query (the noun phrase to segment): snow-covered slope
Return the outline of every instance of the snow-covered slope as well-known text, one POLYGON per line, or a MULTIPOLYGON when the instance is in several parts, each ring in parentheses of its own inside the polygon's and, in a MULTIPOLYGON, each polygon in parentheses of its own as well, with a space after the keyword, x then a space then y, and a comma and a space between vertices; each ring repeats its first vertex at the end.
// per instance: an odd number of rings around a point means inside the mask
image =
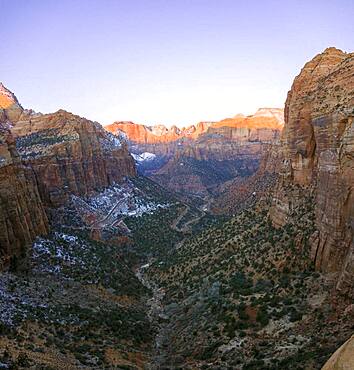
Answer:
POLYGON ((148 152, 144 152, 140 154, 136 154, 132 153, 132 155, 136 162, 140 163, 141 162, 147 161, 151 161, 155 159, 156 159, 156 155, 152 153, 148 152))
POLYGON ((151 213, 160 208, 164 208, 170 205, 166 202, 159 201, 134 184, 131 180, 127 180, 121 184, 116 184, 107 188, 103 191, 95 194, 89 197, 72 196, 71 202, 77 214, 79 215, 86 226, 95 229, 103 229, 109 227, 120 227, 125 217, 137 217, 147 213, 151 213))

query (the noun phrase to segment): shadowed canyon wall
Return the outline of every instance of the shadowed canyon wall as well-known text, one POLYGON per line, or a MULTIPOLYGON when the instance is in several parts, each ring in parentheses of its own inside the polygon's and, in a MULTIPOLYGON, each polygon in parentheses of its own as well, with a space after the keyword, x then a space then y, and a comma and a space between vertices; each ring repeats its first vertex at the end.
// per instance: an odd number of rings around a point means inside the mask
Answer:
POLYGON ((0 195, 0 268, 9 267, 12 257, 20 258, 26 256, 26 251, 25 247, 32 242, 37 235, 44 234, 48 231, 48 221, 40 198, 34 173, 31 169, 23 165, 16 149, 14 140, 12 136, 6 129, 0 128, 0 186, 1 190, 0 195))

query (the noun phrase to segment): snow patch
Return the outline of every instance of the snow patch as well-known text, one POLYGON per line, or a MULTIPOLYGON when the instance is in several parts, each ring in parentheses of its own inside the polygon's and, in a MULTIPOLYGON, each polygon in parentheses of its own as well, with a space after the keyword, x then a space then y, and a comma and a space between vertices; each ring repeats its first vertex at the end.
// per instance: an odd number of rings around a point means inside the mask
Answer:
POLYGON ((105 138, 100 140, 102 146, 104 150, 106 150, 110 151, 116 149, 118 149, 122 147, 122 143, 119 137, 116 136, 109 132, 106 132, 106 134, 105 138))
POLYGON ((152 161, 152 160, 156 159, 156 155, 152 153, 148 152, 143 152, 145 153, 137 154, 131 153, 131 154, 136 162, 152 161))
POLYGON ((137 187, 128 179, 125 183, 112 185, 101 192, 89 197, 83 198, 75 196, 71 198, 74 205, 80 214, 84 215, 85 219, 89 222, 90 226, 95 228, 118 227, 119 222, 126 217, 138 217, 144 214, 151 214, 157 209, 170 207, 168 203, 159 203, 154 198, 149 196, 137 187))

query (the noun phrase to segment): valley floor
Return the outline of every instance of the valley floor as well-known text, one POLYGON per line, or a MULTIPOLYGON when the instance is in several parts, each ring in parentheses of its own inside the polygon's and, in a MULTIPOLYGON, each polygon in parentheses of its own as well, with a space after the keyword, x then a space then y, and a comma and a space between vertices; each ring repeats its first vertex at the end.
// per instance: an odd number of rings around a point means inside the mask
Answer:
POLYGON ((2 368, 65 369, 320 369, 328 358, 353 332, 354 310, 352 303, 334 292, 332 275, 323 276, 313 271, 308 254, 308 239, 313 230, 313 212, 309 197, 296 209, 295 222, 276 230, 268 220, 268 199, 260 199, 231 217, 214 216, 184 203, 149 180, 139 178, 105 190, 92 198, 73 198, 66 208, 54 212, 52 234, 36 240, 26 270, 1 274, 0 280, 0 363, 2 368))

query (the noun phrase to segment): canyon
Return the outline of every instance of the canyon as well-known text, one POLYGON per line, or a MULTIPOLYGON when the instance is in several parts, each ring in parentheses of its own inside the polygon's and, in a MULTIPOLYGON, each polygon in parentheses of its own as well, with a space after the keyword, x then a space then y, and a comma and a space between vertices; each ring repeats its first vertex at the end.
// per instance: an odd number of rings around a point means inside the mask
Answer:
POLYGON ((202 122, 186 128, 141 125, 130 122, 118 122, 105 126, 62 110, 47 115, 24 109, 12 92, 0 83, 0 364, 5 368, 90 369, 114 368, 129 369, 329 369, 344 368, 351 362, 354 318, 354 161, 354 54, 329 47, 304 65, 289 91, 284 108, 261 108, 252 116, 239 115, 216 122, 202 122))
POLYGON ((255 173, 258 167, 267 145, 278 141, 284 122, 282 109, 274 108, 260 108, 254 115, 246 116, 239 114, 232 118, 225 119, 218 122, 203 122, 180 129, 175 126, 168 128, 162 125, 148 126, 126 122, 116 122, 105 127, 108 131, 126 135, 132 153, 138 156, 138 170, 164 187, 187 196, 196 197, 214 196, 220 192, 220 186, 236 178, 245 178, 255 173))

